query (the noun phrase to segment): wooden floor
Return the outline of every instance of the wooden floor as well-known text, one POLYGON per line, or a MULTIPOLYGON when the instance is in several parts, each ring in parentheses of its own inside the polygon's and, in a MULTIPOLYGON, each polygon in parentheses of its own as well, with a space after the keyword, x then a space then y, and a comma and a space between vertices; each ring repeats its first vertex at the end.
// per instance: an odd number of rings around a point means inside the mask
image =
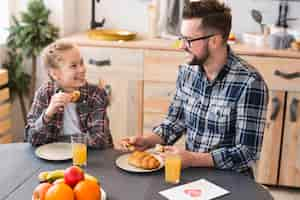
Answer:
POLYGON ((274 199, 275 200, 300 200, 300 188, 294 188, 276 187, 272 187, 266 186, 266 187, 270 192, 274 199))

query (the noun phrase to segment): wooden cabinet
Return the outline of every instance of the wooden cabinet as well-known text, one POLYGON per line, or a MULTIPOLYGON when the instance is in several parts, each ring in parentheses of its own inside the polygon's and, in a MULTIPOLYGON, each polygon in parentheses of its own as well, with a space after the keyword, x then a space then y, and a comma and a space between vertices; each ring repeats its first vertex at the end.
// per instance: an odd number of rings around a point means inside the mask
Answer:
POLYGON ((88 47, 82 46, 79 48, 87 66, 87 78, 90 83, 98 84, 100 80, 111 97, 111 101, 108 109, 108 113, 110 121, 111 132, 114 140, 116 141, 123 137, 138 134, 138 115, 139 89, 138 84, 143 75, 142 71, 143 59, 143 55, 142 50, 114 48, 108 48, 88 47))
POLYGON ((0 116, 0 144, 13 142, 12 141, 12 135, 9 131, 11 127, 10 112, 11 114, 11 104, 8 102, 9 98, 9 89, 7 88, 8 78, 8 74, 7 70, 1 69, 0 70, 0 116))
POLYGON ((266 184, 296 187, 300 187, 300 128, 299 109, 298 102, 300 99, 300 59, 293 59, 268 57, 246 56, 245 59, 259 70, 266 81, 270 91, 270 98, 268 110, 266 128, 265 128, 263 144, 260 160, 257 165, 257 174, 256 178, 258 182, 266 184))
POLYGON ((284 128, 282 142, 282 150, 280 164, 279 180, 278 183, 279 185, 288 186, 293 186, 300 187, 300 107, 299 103, 300 99, 300 92, 288 92, 287 96, 286 105, 285 119, 284 124, 284 128))

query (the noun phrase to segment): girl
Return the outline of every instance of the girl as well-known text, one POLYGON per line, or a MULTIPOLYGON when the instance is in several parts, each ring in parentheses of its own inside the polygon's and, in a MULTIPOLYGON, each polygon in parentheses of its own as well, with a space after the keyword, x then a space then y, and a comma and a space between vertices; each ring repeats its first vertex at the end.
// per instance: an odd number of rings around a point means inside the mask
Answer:
POLYGON ((112 147, 113 143, 109 127, 109 121, 106 110, 108 103, 108 98, 104 90, 96 86, 87 83, 85 76, 86 72, 86 68, 84 64, 78 48, 73 43, 59 42, 54 42, 44 49, 43 54, 43 61, 49 76, 51 80, 41 86, 36 93, 31 109, 28 115, 27 124, 25 130, 25 140, 29 142, 34 146, 59 141, 62 136, 69 136, 76 133, 88 134, 88 146, 96 148, 105 148, 112 147), (74 97, 75 93, 79 97, 77 101, 74 97))

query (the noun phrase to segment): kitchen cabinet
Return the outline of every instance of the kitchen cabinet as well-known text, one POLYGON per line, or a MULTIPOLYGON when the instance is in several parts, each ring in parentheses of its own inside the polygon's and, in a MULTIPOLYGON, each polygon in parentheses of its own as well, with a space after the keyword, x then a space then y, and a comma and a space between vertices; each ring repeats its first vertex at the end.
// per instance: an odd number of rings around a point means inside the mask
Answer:
POLYGON ((123 137, 138 134, 138 113, 139 107, 138 108, 139 95, 139 83, 143 76, 142 69, 143 55, 141 50, 112 48, 103 48, 80 46, 80 50, 87 66, 87 77, 88 81, 94 84, 99 84, 99 81, 110 96, 110 104, 108 108, 108 115, 109 115, 111 131, 114 141, 116 141, 123 137))
POLYGON ((300 100, 300 59, 265 57, 245 56, 244 58, 251 64, 257 68, 266 81, 270 91, 270 97, 268 110, 266 127, 265 128, 263 144, 260 161, 257 164, 257 174, 256 178, 258 182, 266 184, 287 186, 294 187, 300 187, 300 140, 298 139, 300 136, 300 120, 297 119, 299 114, 298 107, 298 100, 300 100))
POLYGON ((12 141, 12 134, 9 132, 11 127, 10 112, 11 114, 11 104, 8 102, 9 98, 9 89, 7 88, 8 78, 8 74, 7 70, 1 69, 0 70, 0 117, 0 144, 13 142, 12 141))

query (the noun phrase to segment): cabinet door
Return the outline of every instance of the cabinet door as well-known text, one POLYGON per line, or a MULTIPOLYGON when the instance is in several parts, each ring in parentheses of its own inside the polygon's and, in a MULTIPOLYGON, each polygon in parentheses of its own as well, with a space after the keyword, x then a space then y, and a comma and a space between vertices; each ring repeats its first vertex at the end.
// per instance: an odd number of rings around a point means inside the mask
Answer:
MULTIPOLYGON (((176 86, 176 82, 178 71, 179 65, 184 63, 184 58, 185 56, 183 52, 167 51, 158 51, 151 50, 145 51, 144 62, 144 108, 143 106, 144 112, 144 124, 144 132, 151 132, 154 125, 157 125, 163 121, 167 114, 170 103, 175 91, 176 86)), ((184 137, 176 143, 179 145, 184 145, 184 137)))
POLYGON ((296 91, 300 91, 300 59, 279 58, 273 57, 269 57, 247 56, 243 56, 244 59, 251 64, 261 73, 267 84, 270 89, 275 90, 296 91))
POLYGON ((278 178, 278 171, 280 154, 281 142, 283 127, 283 122, 285 99, 285 92, 281 91, 270 91, 269 97, 269 101, 267 113, 267 119, 265 128, 263 141, 262 150, 260 157, 260 159, 257 163, 256 176, 256 181, 265 184, 276 185, 278 178))
POLYGON ((176 82, 178 70, 179 65, 184 63, 185 58, 185 54, 183 52, 167 51, 152 51, 148 50, 150 51, 145 51, 144 62, 144 77, 145 81, 154 81, 164 83, 162 82, 174 83, 176 82))
POLYGON ((287 98, 287 106, 285 116, 285 122, 283 139, 282 146, 282 151, 280 167, 279 184, 285 186, 300 187, 300 103, 299 105, 300 97, 300 93, 295 93, 289 92, 287 98))
POLYGON ((7 87, 8 79, 8 74, 7 70, 1 69, 0 70, 0 117, 0 144, 13 142, 12 141, 12 134, 10 133, 11 123, 12 123, 10 118, 11 110, 11 106, 9 102, 8 102, 10 97, 9 90, 7 87))
POLYGON ((110 105, 108 109, 108 116, 109 114, 111 132, 114 140, 116 141, 123 137, 137 134, 138 124, 138 118, 139 102, 138 95, 140 94, 139 90, 139 83, 142 79, 143 75, 143 53, 141 50, 137 50, 114 48, 84 47, 80 47, 81 52, 85 61, 87 64, 87 78, 90 83, 98 84, 100 80, 105 89, 110 93, 111 99, 110 105))

